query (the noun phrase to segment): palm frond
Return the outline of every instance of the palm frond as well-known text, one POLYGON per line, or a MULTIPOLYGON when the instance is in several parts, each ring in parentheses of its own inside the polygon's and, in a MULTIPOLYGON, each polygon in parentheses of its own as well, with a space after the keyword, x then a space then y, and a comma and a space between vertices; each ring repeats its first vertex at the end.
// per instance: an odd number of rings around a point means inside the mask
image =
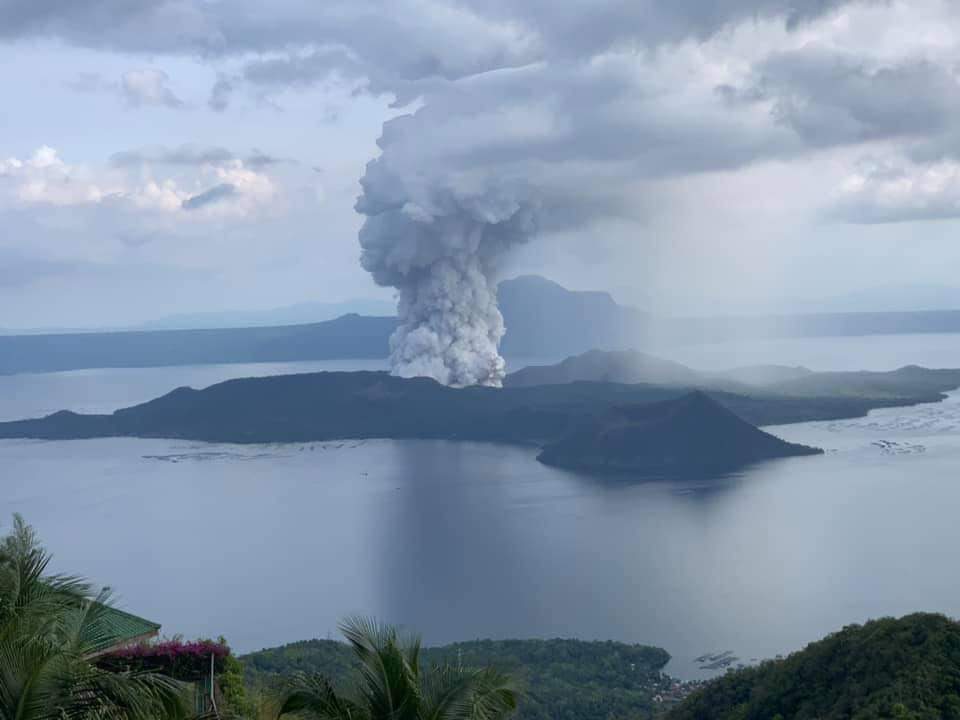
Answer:
POLYGON ((363 618, 350 618, 341 625, 341 630, 354 650, 361 664, 360 671, 362 679, 359 690, 373 720, 411 720, 417 718, 420 698, 419 677, 419 667, 411 665, 411 660, 418 663, 419 651, 419 641, 413 638, 406 640, 411 647, 404 647, 396 628, 363 618))
POLYGON ((39 543, 33 530, 19 515, 14 515, 14 531, 0 542, 0 633, 9 628, 12 622, 19 633, 29 627, 34 634, 41 634, 55 631, 64 609, 82 602, 90 597, 90 585, 80 578, 64 575, 50 575, 46 572, 52 556, 39 543))
POLYGON ((360 663, 354 696, 348 697, 337 691, 326 678, 320 675, 297 675, 283 697, 279 714, 298 714, 321 720, 502 720, 517 708, 518 691, 509 678, 493 669, 465 669, 444 664, 424 672, 421 667, 421 642, 417 635, 403 635, 394 627, 361 616, 344 620, 340 628, 360 663))
POLYGON ((39 543, 33 530, 19 516, 15 516, 12 533, 0 540, 0 720, 186 720, 182 685, 167 676, 150 673, 113 672, 91 663, 91 651, 112 644, 116 639, 103 617, 109 606, 109 591, 94 595, 89 584, 79 577, 47 574, 51 556, 39 543))
POLYGON ((164 674, 145 672, 109 672, 83 662, 62 677, 64 687, 69 689, 71 702, 63 708, 62 716, 64 720, 89 720, 93 718, 109 718, 113 720, 184 720, 187 716, 186 706, 183 700, 184 685, 164 674))
POLYGON ((286 714, 306 714, 325 720, 364 720, 367 716, 362 706, 338 694, 328 679, 321 675, 300 673, 294 676, 287 690, 284 694, 278 715, 278 717, 286 714))
POLYGON ((421 714, 422 720, 498 720, 512 713, 517 708, 518 690, 512 680, 492 668, 468 670, 444 664, 433 669, 425 678, 421 714))

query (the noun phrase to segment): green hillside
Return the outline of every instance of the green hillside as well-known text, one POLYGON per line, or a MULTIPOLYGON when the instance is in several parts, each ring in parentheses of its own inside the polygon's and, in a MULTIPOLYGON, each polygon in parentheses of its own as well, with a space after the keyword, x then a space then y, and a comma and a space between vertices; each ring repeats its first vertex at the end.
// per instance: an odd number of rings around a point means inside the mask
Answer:
POLYGON ((900 619, 884 619, 847 627, 782 660, 767 662, 757 667, 729 673, 693 695, 669 715, 670 720, 819 720, 899 718, 910 720, 954 720, 960 717, 960 625, 942 615, 914 614, 900 619))

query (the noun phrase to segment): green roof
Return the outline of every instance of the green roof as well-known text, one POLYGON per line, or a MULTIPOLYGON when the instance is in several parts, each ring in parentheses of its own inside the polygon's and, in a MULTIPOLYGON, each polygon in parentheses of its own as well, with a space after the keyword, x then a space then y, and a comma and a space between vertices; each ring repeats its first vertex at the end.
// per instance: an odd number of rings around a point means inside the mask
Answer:
POLYGON ((102 647, 98 648, 98 655, 148 638, 157 635, 161 627, 160 624, 118 609, 108 606, 102 606, 98 619, 105 641, 102 647))

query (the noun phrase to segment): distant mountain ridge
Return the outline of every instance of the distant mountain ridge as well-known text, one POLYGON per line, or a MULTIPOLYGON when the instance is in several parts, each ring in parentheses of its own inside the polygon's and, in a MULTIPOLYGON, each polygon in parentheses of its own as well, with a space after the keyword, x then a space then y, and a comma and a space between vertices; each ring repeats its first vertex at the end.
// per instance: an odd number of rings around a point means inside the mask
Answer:
MULTIPOLYGON (((506 328, 500 351, 508 358, 562 358, 595 349, 620 350, 657 343, 726 342, 734 339, 803 336, 867 335, 885 333, 960 332, 960 311, 723 318, 658 318, 616 303, 608 293, 570 291, 547 279, 526 275, 500 284, 499 297, 506 328)), ((99 368, 386 358, 389 351, 389 338, 399 322, 395 317, 348 314, 328 321, 296 325, 209 329, 52 333, 0 336, 0 374, 99 368)))
POLYGON ((816 397, 904 398, 930 394, 941 395, 960 386, 960 369, 929 369, 916 366, 908 366, 891 371, 815 372, 805 368, 771 365, 743 367, 721 372, 701 372, 680 364, 635 351, 593 351, 570 357, 555 365, 529 366, 508 375, 505 381, 505 387, 526 387, 581 382, 636 384, 643 383, 665 386, 697 388, 734 393, 749 394, 759 392, 789 396, 816 397))
POLYGON ((529 366, 509 374, 505 380, 505 387, 523 387, 584 381, 595 382, 613 382, 627 384, 645 383, 663 385, 677 385, 696 386, 703 383, 704 375, 681 364, 636 351, 606 351, 593 349, 582 354, 569 357, 557 364, 545 366, 529 366))
POLYGON ((571 291, 554 282, 538 276, 522 276, 501 283, 498 292, 499 304, 505 320, 506 334, 501 343, 501 353, 507 356, 526 357, 561 357, 597 348, 612 350, 633 347, 651 322, 648 315, 636 309, 620 305, 607 292, 571 291))
MULTIPOLYGON (((332 320, 300 325, 208 329, 96 332, 0 336, 0 374, 61 371, 86 368, 171 366, 177 365, 386 358, 389 352, 389 338, 399 322, 392 316, 377 317, 348 314, 332 320)), ((617 305, 607 293, 573 292, 542 278, 523 277, 501 283, 501 306, 508 332, 500 347, 505 356, 556 357, 583 352, 593 347, 622 347, 639 315, 617 305)))
POLYGON ((387 339, 396 327, 396 319, 347 315, 330 321, 308 325, 235 329, 150 331, 52 335, 0 336, 0 374, 61 371, 90 368, 137 367, 232 363, 285 362, 308 360, 380 358, 385 356, 387 339))
POLYGON ((182 313, 167 316, 141 324, 135 330, 178 330, 243 328, 311 324, 328 321, 347 315, 382 317, 393 316, 396 311, 396 302, 372 299, 356 299, 339 302, 304 302, 286 306, 261 310, 182 313))

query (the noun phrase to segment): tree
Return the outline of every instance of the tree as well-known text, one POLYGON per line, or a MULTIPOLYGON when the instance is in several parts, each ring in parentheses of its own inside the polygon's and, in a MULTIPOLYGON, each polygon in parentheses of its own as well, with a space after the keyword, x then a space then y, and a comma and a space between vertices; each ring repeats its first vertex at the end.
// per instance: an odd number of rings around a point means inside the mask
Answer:
POLYGON ((491 668, 469 669, 448 664, 436 666, 425 672, 420 665, 420 639, 414 636, 402 638, 395 628, 355 617, 341 625, 341 630, 359 662, 359 677, 351 693, 343 694, 323 675, 301 673, 295 676, 282 702, 279 715, 295 713, 310 716, 319 720, 501 720, 517 708, 517 693, 510 679, 491 668))
POLYGON ((81 578, 47 573, 51 555, 39 544, 34 531, 16 514, 12 532, 0 541, 0 720, 180 720, 185 714, 181 698, 182 686, 171 678, 151 673, 117 672, 98 667, 93 661, 95 654, 117 642, 109 623, 104 620, 111 600, 108 591, 93 593, 90 585, 81 578))

